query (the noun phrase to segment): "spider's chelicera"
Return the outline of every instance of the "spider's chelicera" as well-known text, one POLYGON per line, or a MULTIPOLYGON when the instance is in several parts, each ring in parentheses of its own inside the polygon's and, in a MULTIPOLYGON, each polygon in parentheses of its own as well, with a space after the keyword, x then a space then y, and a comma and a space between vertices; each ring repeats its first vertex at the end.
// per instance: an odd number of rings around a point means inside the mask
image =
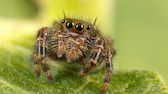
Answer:
POLYGON ((52 59, 66 58, 67 63, 71 62, 75 62, 81 64, 84 68, 80 71, 79 76, 81 77, 85 76, 91 69, 98 65, 104 60, 105 60, 106 74, 104 80, 104 84, 102 88, 102 92, 104 93, 107 91, 108 85, 109 84, 112 73, 112 68, 113 64, 112 63, 112 59, 114 56, 115 51, 112 46, 113 41, 109 38, 102 36, 100 32, 96 28, 94 25, 89 23, 85 21, 74 19, 66 18, 59 22, 55 22, 52 27, 44 27, 39 30, 37 36, 33 52, 34 68, 37 76, 39 77, 40 75, 40 67, 43 67, 42 68, 45 73, 47 78, 52 82, 53 82, 53 78, 50 72, 48 65, 46 61, 46 57, 48 57, 52 59))

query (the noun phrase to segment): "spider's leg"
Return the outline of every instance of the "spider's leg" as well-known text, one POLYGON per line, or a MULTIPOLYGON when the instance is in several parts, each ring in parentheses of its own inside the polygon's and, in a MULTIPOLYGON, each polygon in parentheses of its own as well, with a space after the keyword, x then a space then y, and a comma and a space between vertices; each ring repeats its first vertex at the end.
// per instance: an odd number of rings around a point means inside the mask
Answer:
POLYGON ((86 74, 87 73, 94 67, 99 63, 101 62, 103 50, 104 50, 104 43, 105 45, 104 40, 103 38, 98 38, 95 43, 95 45, 89 56, 89 60, 86 62, 89 62, 85 64, 82 70, 79 75, 81 77, 85 76, 86 74))
POLYGON ((58 31, 57 31, 58 45, 58 49, 57 47, 58 51, 57 49, 57 55, 59 58, 62 57, 65 51, 65 45, 63 39, 64 36, 63 35, 61 32, 61 30, 60 30, 58 31))
POLYGON ((41 73, 40 72, 40 65, 38 59, 37 53, 34 51, 32 57, 33 55, 34 65, 34 69, 37 77, 39 77, 41 73))
POLYGON ((53 78, 49 70, 48 64, 47 64, 45 59, 46 57, 46 50, 47 44, 46 46, 47 29, 49 28, 43 28, 39 30, 38 33, 36 41, 34 55, 33 54, 34 58, 34 68, 37 76, 39 77, 40 75, 40 66, 39 66, 40 64, 47 77, 51 82, 53 82, 53 78))
POLYGON ((105 52, 105 58, 106 66, 105 64, 106 70, 106 74, 104 80, 104 84, 102 88, 102 94, 106 94, 106 92, 108 88, 108 84, 109 84, 112 73, 113 63, 112 62, 112 58, 113 58, 115 54, 115 50, 113 49, 111 49, 110 45, 111 47, 111 43, 107 41, 106 45, 107 43, 107 47, 104 49, 106 49, 105 52))

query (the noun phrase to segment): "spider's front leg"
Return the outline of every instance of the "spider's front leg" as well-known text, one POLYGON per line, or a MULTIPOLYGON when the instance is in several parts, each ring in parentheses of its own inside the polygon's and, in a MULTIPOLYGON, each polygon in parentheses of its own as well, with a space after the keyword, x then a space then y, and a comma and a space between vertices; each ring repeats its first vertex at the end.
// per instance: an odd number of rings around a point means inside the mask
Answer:
POLYGON ((105 43, 103 38, 99 37, 96 41, 94 46, 89 56, 89 61, 87 61, 85 62, 89 62, 85 64, 82 70, 79 75, 81 77, 85 76, 86 74, 87 73, 94 67, 98 64, 101 63, 103 56, 103 52, 105 43))
POLYGON ((45 73, 45 74, 50 81, 53 82, 53 78, 49 70, 48 63, 47 65, 45 58, 46 58, 46 54, 47 44, 46 46, 47 36, 48 28, 47 27, 40 29, 38 32, 36 41, 35 45, 34 54, 33 52, 34 66, 35 72, 38 78, 40 75, 40 64, 42 68, 45 73))
POLYGON ((108 88, 109 82, 110 84, 110 79, 112 74, 112 70, 113 66, 112 59, 113 58, 115 54, 115 51, 112 47, 111 49, 112 43, 111 39, 106 39, 105 55, 105 57, 106 67, 105 65, 106 69, 106 74, 104 80, 104 84, 102 88, 102 94, 106 94, 106 92, 108 88))

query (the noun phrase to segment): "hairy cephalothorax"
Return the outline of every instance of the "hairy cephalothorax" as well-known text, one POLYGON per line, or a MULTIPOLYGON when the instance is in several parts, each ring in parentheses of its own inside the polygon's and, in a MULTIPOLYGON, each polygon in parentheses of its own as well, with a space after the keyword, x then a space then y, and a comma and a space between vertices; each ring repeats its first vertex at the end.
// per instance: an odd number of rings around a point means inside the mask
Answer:
POLYGON ((109 84, 112 73, 112 69, 113 65, 112 63, 112 59, 114 56, 115 51, 112 46, 113 42, 112 39, 108 38, 102 36, 99 31, 94 25, 89 23, 85 21, 74 19, 69 18, 65 18, 60 22, 54 22, 53 26, 51 27, 47 27, 41 28, 38 32, 37 36, 33 53, 34 67, 37 76, 39 77, 40 75, 40 68, 41 66, 43 70, 50 81, 53 82, 53 78, 49 70, 49 69, 48 65, 46 61, 46 57, 48 57, 52 59, 66 58, 67 63, 75 62, 81 64, 84 68, 80 71, 79 76, 81 77, 85 76, 91 69, 98 65, 103 61, 101 60, 105 60, 106 73, 104 81, 104 84, 102 88, 102 93, 104 93, 107 91, 108 85, 109 84))

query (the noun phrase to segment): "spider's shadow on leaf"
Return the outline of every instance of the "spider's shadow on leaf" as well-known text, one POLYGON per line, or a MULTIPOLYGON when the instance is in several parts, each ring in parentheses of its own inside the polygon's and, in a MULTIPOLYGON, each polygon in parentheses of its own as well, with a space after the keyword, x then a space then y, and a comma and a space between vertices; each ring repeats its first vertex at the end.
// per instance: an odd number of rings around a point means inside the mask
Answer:
POLYGON ((49 63, 50 67, 51 67, 51 71, 54 77, 55 81, 66 80, 70 79, 77 80, 79 79, 80 80, 88 76, 92 76, 91 75, 93 76, 101 72, 101 74, 103 69, 104 71, 104 67, 102 70, 102 65, 98 66, 94 68, 90 71, 89 71, 85 77, 81 78, 79 77, 79 73, 82 69, 82 65, 75 63, 70 63, 70 64, 64 61, 58 61, 60 60, 56 61, 58 60, 54 61, 53 61, 49 63))

